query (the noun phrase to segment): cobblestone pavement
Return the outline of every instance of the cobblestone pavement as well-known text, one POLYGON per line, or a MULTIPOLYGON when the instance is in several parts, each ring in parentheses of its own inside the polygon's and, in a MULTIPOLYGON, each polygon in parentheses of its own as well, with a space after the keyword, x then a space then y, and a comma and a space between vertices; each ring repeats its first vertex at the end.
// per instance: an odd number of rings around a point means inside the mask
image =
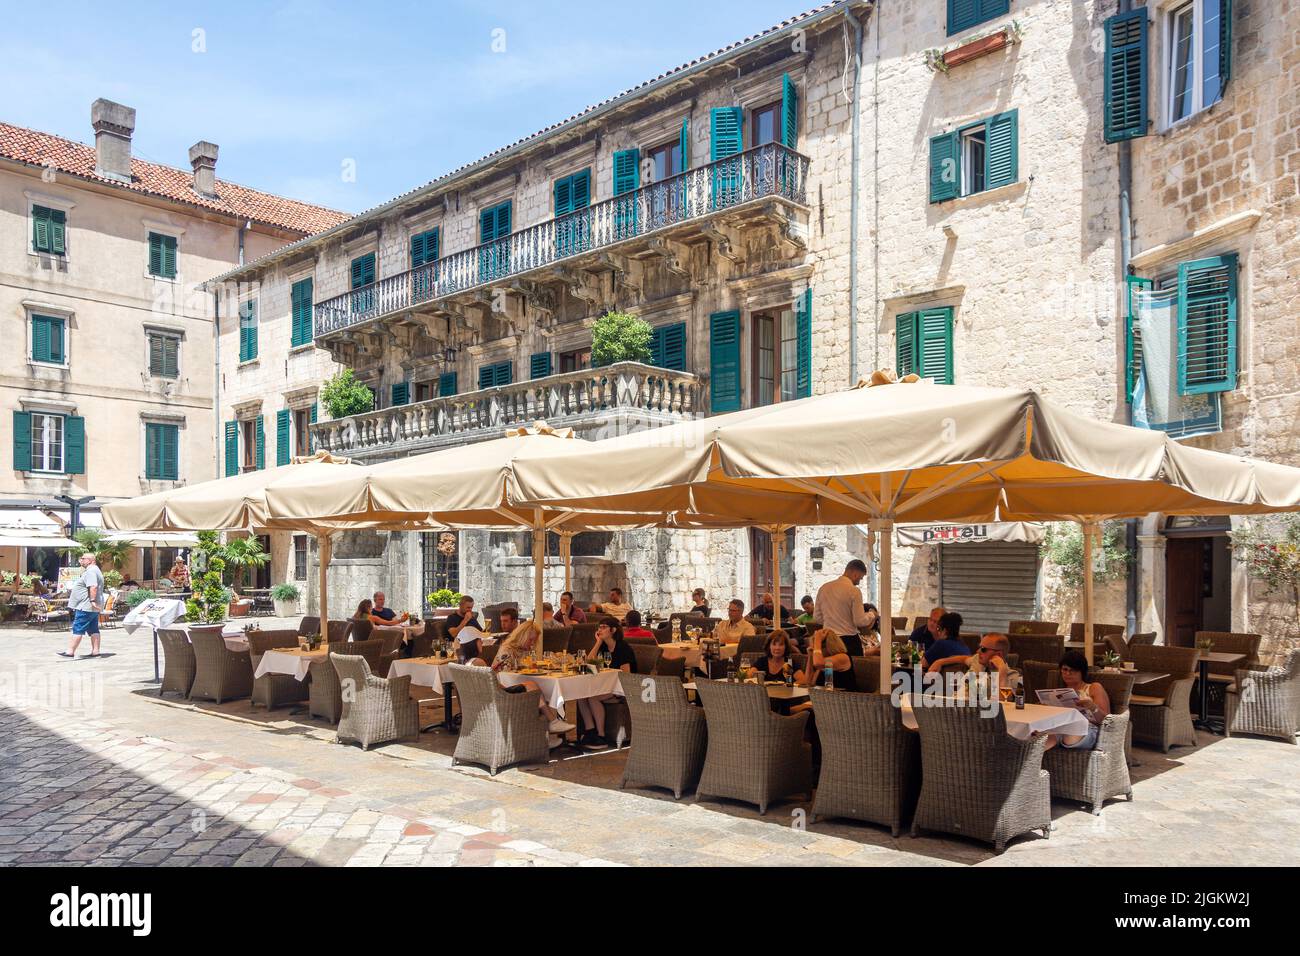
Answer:
POLYGON ((1054 802, 1055 830, 1050 840, 1025 836, 998 857, 982 844, 929 836, 893 838, 881 828, 839 820, 803 825, 807 802, 780 803, 760 817, 754 808, 727 801, 674 800, 664 791, 620 790, 623 753, 578 757, 497 775, 449 765, 455 739, 437 730, 423 734, 418 744, 397 744, 368 752, 336 745, 326 723, 287 711, 252 711, 247 700, 218 706, 157 699, 148 640, 106 631, 103 658, 57 658, 66 636, 7 628, 0 638, 0 864, 308 865, 607 865, 611 864, 758 865, 1251 865, 1300 863, 1300 748, 1272 740, 1202 736, 1197 748, 1177 748, 1167 756, 1138 747, 1134 802, 1112 801, 1098 818, 1069 803, 1054 802))

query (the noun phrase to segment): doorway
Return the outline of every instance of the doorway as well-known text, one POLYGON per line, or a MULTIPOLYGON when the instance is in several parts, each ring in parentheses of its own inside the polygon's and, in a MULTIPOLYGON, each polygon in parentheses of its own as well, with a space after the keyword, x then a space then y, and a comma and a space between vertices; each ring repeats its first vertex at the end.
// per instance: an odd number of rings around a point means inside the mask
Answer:
MULTIPOLYGON (((772 591, 773 582, 772 567, 772 537, 769 532, 756 528, 749 528, 751 593, 747 607, 747 613, 760 603, 764 594, 772 591)), ((797 610, 792 558, 796 533, 792 527, 786 531, 784 544, 782 549, 780 570, 781 592, 777 600, 788 609, 797 610)))
POLYGON ((1231 631, 1231 546, 1227 533, 1229 524, 1226 518, 1172 518, 1167 526, 1165 640, 1171 646, 1195 647, 1195 633, 1202 630, 1231 631))

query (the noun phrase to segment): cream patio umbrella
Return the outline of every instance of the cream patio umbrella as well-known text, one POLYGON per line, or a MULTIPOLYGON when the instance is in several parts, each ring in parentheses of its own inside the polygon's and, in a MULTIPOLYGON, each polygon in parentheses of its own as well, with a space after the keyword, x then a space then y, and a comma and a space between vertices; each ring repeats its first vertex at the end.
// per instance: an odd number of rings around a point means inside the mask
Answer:
MULTIPOLYGON (((1259 513, 1300 509, 1300 470, 1181 446, 1161 433, 1087 419, 1067 411, 1030 389, 996 389, 895 381, 879 371, 863 387, 618 437, 598 443, 599 454, 616 458, 619 469, 597 471, 568 455, 521 456, 514 461, 508 494, 515 505, 626 510, 703 512, 741 524, 762 524, 777 520, 798 524, 868 524, 881 542, 881 630, 886 647, 891 640, 891 543, 894 521, 1080 520, 1090 541, 1102 517, 1136 516, 1156 511, 1177 514, 1259 513)), ((1085 586, 1085 640, 1091 655, 1091 586, 1085 586)), ((882 690, 889 687, 889 655, 881 654, 882 690)))

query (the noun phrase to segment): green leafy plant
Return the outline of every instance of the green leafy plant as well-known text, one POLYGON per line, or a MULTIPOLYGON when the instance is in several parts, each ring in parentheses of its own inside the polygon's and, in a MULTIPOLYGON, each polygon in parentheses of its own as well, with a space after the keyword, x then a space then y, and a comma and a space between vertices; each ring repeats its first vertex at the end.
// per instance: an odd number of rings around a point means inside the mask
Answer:
POLYGON ((234 572, 235 591, 242 590, 246 570, 250 568, 260 568, 270 561, 270 554, 263 549, 259 538, 254 536, 236 538, 229 540, 221 551, 226 563, 234 572))
MULTIPOLYGON (((1062 586, 1077 592, 1083 588, 1084 568, 1084 547, 1082 529, 1077 523, 1049 523, 1042 548, 1047 557, 1058 570, 1062 586)), ((1130 556, 1125 546, 1123 521, 1102 522, 1100 540, 1094 543, 1094 559, 1093 578, 1094 584, 1121 579, 1127 574, 1130 556)))
POLYGON ((104 578, 106 586, 110 588, 116 588, 120 587, 124 579, 122 574, 119 570, 111 569, 104 573, 104 578))
POLYGON ((226 565, 216 531, 202 531, 197 534, 198 543, 190 552, 189 566, 191 577, 192 595, 186 603, 186 617, 189 622, 200 624, 217 624, 225 621, 230 601, 229 591, 222 585, 222 575, 226 565))
POLYGON ((1290 514, 1275 522, 1260 522, 1247 525, 1231 532, 1230 537, 1235 555, 1245 566, 1249 576, 1263 584, 1266 594, 1283 596, 1291 600, 1297 616, 1300 616, 1300 515, 1290 514))
POLYGON ((133 609, 145 602, 153 599, 157 597, 156 591, 146 588, 136 588, 127 593, 123 599, 128 607, 133 609))
POLYGON ((324 383, 321 392, 321 400, 332 418, 337 419, 366 412, 372 410, 374 398, 372 393, 366 385, 356 380, 352 368, 345 368, 324 383))
POLYGON ((19 577, 20 588, 26 590, 32 590, 37 579, 37 576, 33 574, 21 574, 19 577))
POLYGON ((73 536, 80 547, 63 549, 75 559, 88 552, 94 554, 101 570, 122 570, 127 565, 132 545, 126 541, 110 541, 105 532, 97 528, 81 528, 73 536))
POLYGON ((431 606, 436 607, 454 607, 458 606, 461 598, 461 594, 448 588, 442 588, 429 593, 426 599, 431 606))
POLYGON ((649 362, 651 356, 652 328, 646 321, 632 314, 623 312, 609 312, 597 319, 592 328, 592 365, 598 367, 624 361, 649 362))
POLYGON ((287 582, 283 582, 273 586, 270 591, 270 595, 273 600, 286 601, 296 601, 300 599, 301 595, 300 589, 294 584, 287 582))
POLYGON ((16 573, 12 571, 4 571, 0 573, 0 582, 7 586, 13 585, 17 577, 16 573))

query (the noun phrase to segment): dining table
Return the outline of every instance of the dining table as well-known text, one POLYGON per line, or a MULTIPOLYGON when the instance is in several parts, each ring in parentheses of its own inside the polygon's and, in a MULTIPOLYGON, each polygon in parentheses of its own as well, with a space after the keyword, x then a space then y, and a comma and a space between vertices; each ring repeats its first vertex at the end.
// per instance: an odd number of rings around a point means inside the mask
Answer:
MULTIPOLYGON (((1088 720, 1082 712, 1073 707, 1060 707, 1030 703, 1025 703, 1023 708, 1017 709, 1013 702, 1000 702, 1006 723, 1008 735, 1026 741, 1036 732, 1069 735, 1082 735, 1088 732, 1088 720)), ((910 695, 901 695, 900 705, 903 725, 913 730, 918 728, 910 695)), ((944 705, 952 706, 955 702, 944 698, 944 705)), ((964 706, 966 701, 956 701, 955 705, 964 706)))
POLYGON ((263 653, 254 674, 254 680, 271 673, 292 676, 299 681, 306 680, 312 663, 328 659, 329 649, 327 644, 315 650, 305 650, 301 648, 277 648, 269 649, 263 653))
POLYGON ((1216 652, 1212 650, 1201 650, 1198 660, 1199 673, 1198 716, 1194 726, 1219 734, 1223 733, 1224 718, 1212 718, 1209 712, 1209 665, 1213 663, 1234 667, 1247 661, 1246 655, 1242 653, 1216 652))
POLYGON ((521 671, 497 671, 498 681, 507 688, 529 681, 536 683, 541 692, 543 700, 562 715, 566 700, 575 700, 609 695, 624 696, 621 684, 618 679, 619 669, 610 668, 567 674, 557 671, 546 671, 531 668, 521 671))
MULTIPOLYGON (((658 645, 665 658, 670 659, 684 658, 686 667, 700 668, 702 657, 701 643, 693 641, 671 641, 658 645)), ((722 644, 719 648, 721 658, 725 660, 735 656, 739 648, 739 644, 722 644)))
MULTIPOLYGON (((444 720, 442 724, 450 733, 458 733, 457 723, 454 718, 452 700, 454 685, 454 678, 448 666, 459 662, 454 656, 435 655, 416 658, 398 658, 390 664, 389 677, 410 676, 412 685, 434 688, 441 690, 444 706, 444 720)), ((434 723, 420 729, 427 730, 439 725, 434 723)))

